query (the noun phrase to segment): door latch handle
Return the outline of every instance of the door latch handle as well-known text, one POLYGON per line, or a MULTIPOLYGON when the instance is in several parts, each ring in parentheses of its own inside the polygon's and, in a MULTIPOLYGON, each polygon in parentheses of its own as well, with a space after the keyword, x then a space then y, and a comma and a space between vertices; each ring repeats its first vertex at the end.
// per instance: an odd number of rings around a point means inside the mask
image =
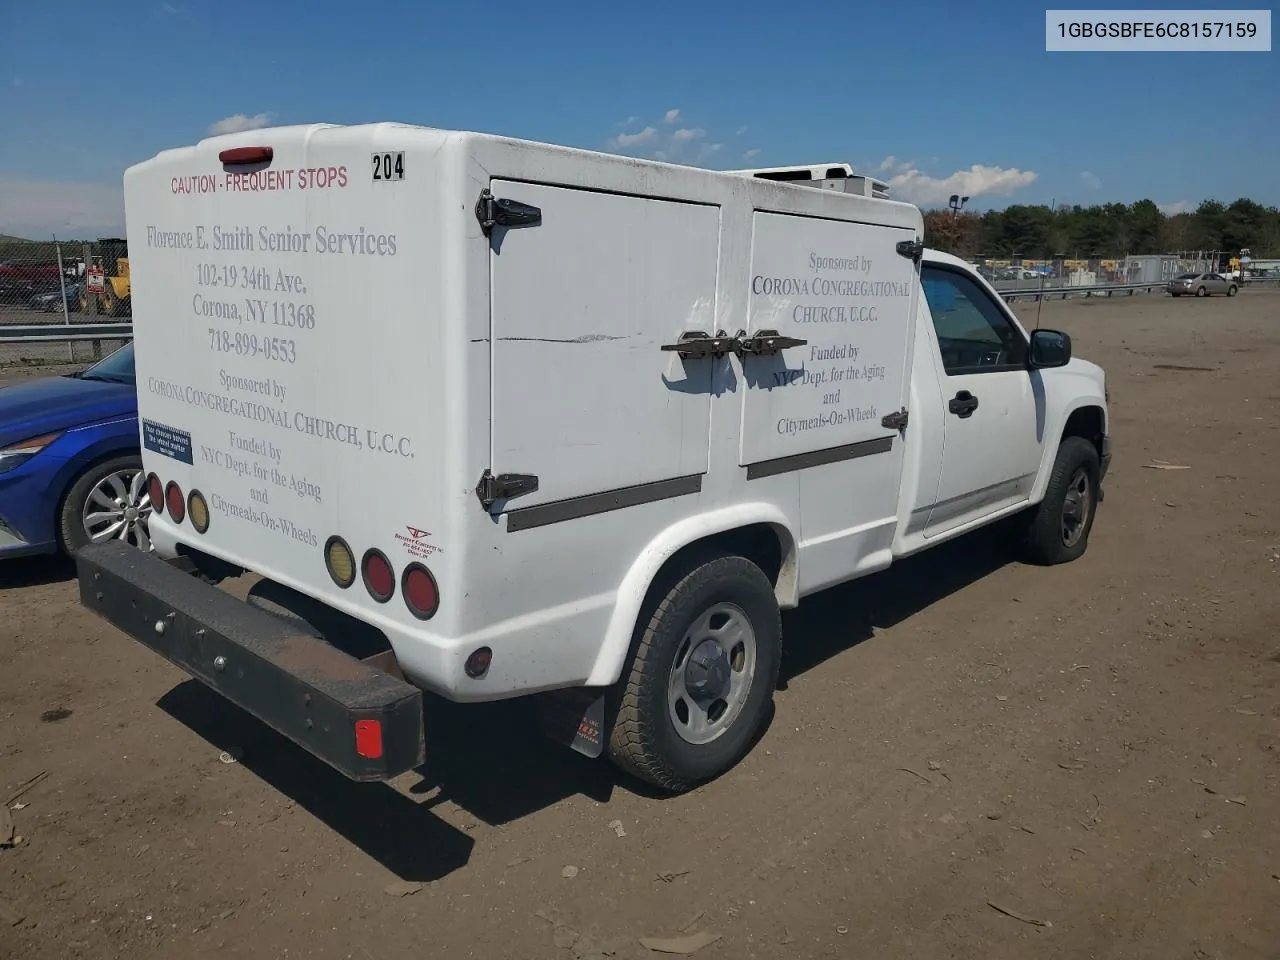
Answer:
POLYGON ((720 331, 713 337, 702 331, 685 331, 679 338, 676 343, 664 344, 659 348, 663 351, 675 352, 683 359, 697 359, 709 357, 720 357, 734 350, 736 338, 729 337, 724 331, 720 331))
POLYGON ((969 391, 961 390, 949 401, 948 410, 962 419, 968 418, 978 408, 978 398, 969 391))
POLYGON ((758 330, 754 335, 748 337, 745 330, 739 330, 734 339, 734 352, 741 358, 747 355, 763 356, 774 355, 787 348, 806 345, 808 340, 781 335, 776 329, 758 330))

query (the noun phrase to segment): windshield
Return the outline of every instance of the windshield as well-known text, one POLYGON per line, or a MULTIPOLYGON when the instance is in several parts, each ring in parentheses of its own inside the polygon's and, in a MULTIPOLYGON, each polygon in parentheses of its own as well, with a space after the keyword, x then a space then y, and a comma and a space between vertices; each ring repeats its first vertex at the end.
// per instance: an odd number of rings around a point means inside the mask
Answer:
POLYGON ((129 383, 136 383, 133 343, 129 342, 81 374, 81 379, 99 380, 129 383))

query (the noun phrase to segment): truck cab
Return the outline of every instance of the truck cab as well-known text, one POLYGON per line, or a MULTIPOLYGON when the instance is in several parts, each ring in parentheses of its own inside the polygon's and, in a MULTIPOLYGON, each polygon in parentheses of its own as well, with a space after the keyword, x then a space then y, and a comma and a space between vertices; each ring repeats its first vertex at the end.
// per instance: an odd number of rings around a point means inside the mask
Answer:
POLYGON ((422 763, 428 747, 421 714, 423 692, 462 702, 532 697, 547 735, 672 792, 723 774, 747 753, 769 710, 784 641, 779 613, 819 591, 999 520, 1014 520, 1031 560, 1058 564, 1084 555, 1110 456, 1105 379, 1061 331, 1027 331, 972 266, 924 246, 922 213, 843 164, 721 173, 464 131, 379 124, 280 128, 216 137, 131 167, 125 178, 141 432, 156 556, 96 544, 78 554, 82 599, 93 610, 355 780, 383 780, 422 763), (252 581, 244 602, 218 586, 240 576, 252 581))

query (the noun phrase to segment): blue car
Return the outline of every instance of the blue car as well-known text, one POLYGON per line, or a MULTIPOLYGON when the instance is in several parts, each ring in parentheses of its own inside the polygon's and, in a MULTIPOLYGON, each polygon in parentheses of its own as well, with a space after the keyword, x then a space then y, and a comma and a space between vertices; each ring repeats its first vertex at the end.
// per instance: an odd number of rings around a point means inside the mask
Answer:
POLYGON ((150 550, 147 525, 151 509, 141 462, 133 346, 131 342, 83 372, 34 380, 0 388, 0 558, 34 554, 70 554, 87 543, 116 539, 150 550))

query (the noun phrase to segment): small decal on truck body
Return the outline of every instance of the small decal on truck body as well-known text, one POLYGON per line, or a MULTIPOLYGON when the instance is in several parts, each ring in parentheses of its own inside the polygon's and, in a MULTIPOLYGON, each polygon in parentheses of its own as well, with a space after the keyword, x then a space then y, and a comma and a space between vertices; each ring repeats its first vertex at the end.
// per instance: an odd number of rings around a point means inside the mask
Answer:
POLYGON ((411 525, 406 525, 405 532, 395 534, 395 539, 402 544, 409 555, 424 559, 440 552, 440 547, 430 542, 431 532, 411 525))
POLYGON ((188 464, 193 466, 193 450, 191 433, 147 419, 142 420, 143 444, 146 449, 166 457, 188 464))

